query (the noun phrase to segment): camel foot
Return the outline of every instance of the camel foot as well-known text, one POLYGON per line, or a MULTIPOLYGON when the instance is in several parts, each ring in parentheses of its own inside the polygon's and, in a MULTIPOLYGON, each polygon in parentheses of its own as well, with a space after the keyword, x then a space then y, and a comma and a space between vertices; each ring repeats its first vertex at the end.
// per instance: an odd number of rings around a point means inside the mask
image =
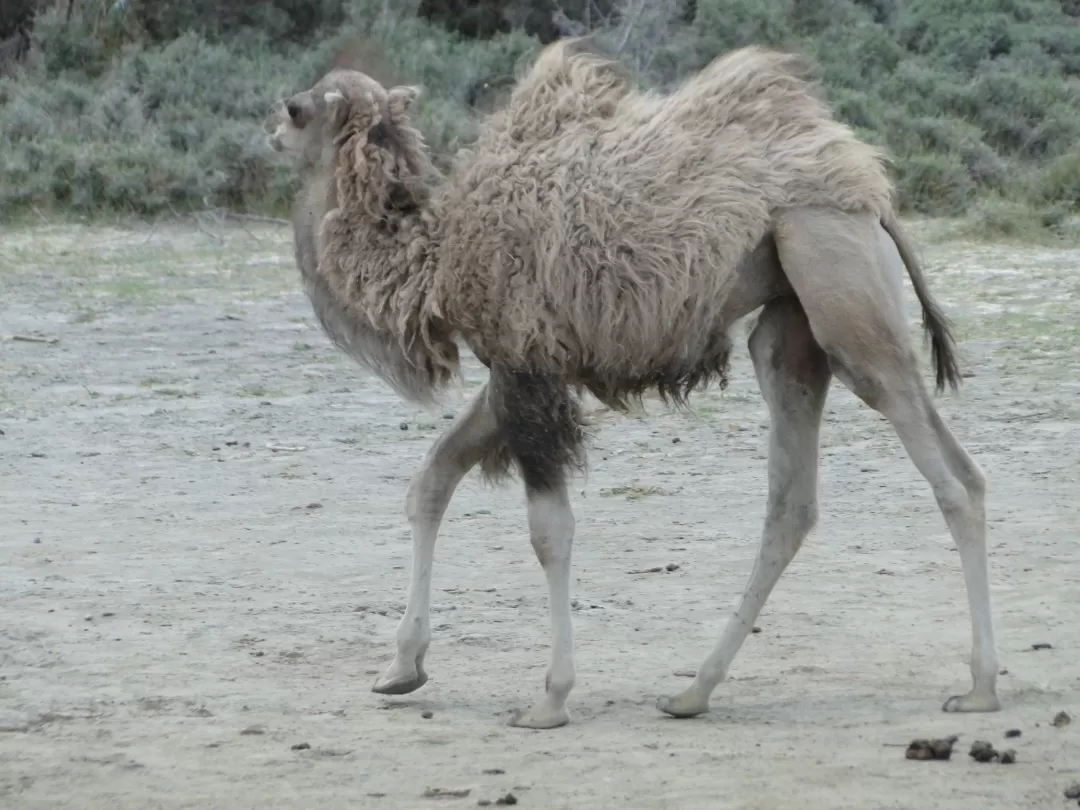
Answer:
POLYGON ((702 700, 698 695, 685 691, 678 695, 670 697, 663 697, 658 700, 656 706, 660 711, 676 718, 688 718, 697 716, 708 712, 709 708, 708 699, 702 700))
POLYGON ((400 667, 395 660, 384 674, 378 678, 372 687, 371 692, 386 695, 404 695, 417 690, 427 682, 428 676, 422 667, 414 665, 408 668, 400 667))
POLYGON ((991 712, 998 711, 1001 707, 1000 700, 994 692, 981 692, 973 691, 968 694, 950 697, 943 705, 942 711, 952 713, 991 712))
POLYGON ((509 724, 513 727, 535 729, 552 729, 567 725, 570 721, 570 715, 566 708, 553 709, 547 706, 539 705, 526 710, 520 710, 515 713, 509 724))

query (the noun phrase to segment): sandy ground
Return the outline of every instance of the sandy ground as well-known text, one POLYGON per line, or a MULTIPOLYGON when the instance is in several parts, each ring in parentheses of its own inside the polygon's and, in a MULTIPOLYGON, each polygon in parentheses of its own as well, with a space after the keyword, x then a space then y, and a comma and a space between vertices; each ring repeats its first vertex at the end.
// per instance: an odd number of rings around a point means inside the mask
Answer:
POLYGON ((1062 790, 1080 778, 1080 552, 1076 532, 1080 436, 1080 252, 927 242, 931 285, 956 319, 969 378, 960 395, 940 398, 942 414, 988 474, 992 582, 1002 665, 1000 714, 956 716, 939 711, 945 697, 968 688, 969 615, 957 556, 930 493, 883 420, 834 383, 823 440, 822 523, 782 580, 705 718, 676 722, 653 709, 656 696, 680 690, 713 642, 750 569, 763 517, 767 418, 744 350, 738 353, 729 391, 700 393, 690 414, 651 405, 649 418, 604 416, 591 452, 592 472, 574 483, 578 684, 571 698, 574 724, 549 733, 511 729, 508 716, 540 694, 548 653, 547 591, 527 541, 521 488, 487 489, 470 475, 450 506, 438 548, 430 683, 414 695, 384 699, 368 690, 393 653, 394 629, 405 599, 410 542, 402 507, 406 483, 445 420, 484 377, 471 361, 464 393, 433 414, 408 407, 330 347, 296 281, 287 229, 251 230, 206 226, 135 231, 44 226, 0 235, 0 451, 0 808, 464 808, 511 793, 528 808, 1041 808, 1065 806, 1062 790), (961 737, 951 762, 907 762, 903 748, 912 738, 953 734, 961 737), (1017 749, 1016 765, 977 764, 966 753, 976 738, 1017 749), (464 798, 424 798, 428 788, 470 791, 464 798), (1049 722, 1062 709, 1077 719, 1061 729, 1049 722), (11 340, 11 335, 55 337, 52 343, 11 340), (632 573, 673 562, 672 573, 632 573))

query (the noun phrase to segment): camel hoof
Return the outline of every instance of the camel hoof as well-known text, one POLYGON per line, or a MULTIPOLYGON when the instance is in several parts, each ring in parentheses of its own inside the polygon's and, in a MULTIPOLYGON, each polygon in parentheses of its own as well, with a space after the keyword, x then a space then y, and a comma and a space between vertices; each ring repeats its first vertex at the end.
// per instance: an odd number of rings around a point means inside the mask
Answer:
POLYGON ((942 706, 943 712, 954 713, 995 712, 1001 708, 1000 699, 993 693, 978 694, 973 692, 968 694, 950 697, 942 706))
POLYGON ((388 673, 379 678, 372 687, 371 691, 378 694, 389 695, 404 695, 417 690, 427 682, 428 676, 422 669, 415 672, 399 675, 388 673))
POLYGON ((554 710, 542 706, 524 710, 518 710, 508 724, 512 727, 542 730, 556 728, 567 725, 570 721, 570 715, 565 707, 558 710, 554 710))
POLYGON ((706 713, 709 708, 707 702, 703 704, 695 698, 684 693, 673 697, 660 698, 656 704, 657 709, 664 713, 676 718, 690 718, 706 713))

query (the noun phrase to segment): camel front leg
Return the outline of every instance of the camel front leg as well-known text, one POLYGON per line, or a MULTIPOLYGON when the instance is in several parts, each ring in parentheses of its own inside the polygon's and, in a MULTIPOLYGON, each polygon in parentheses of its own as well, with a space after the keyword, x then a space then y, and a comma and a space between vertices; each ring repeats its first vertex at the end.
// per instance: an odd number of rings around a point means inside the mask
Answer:
POLYGON ((494 448, 497 437, 497 428, 488 400, 488 390, 486 385, 430 449, 422 466, 411 480, 406 501, 406 512, 411 527, 413 542, 411 578, 406 609, 397 629, 397 654, 385 673, 376 680, 371 691, 381 694, 396 695, 409 693, 423 686, 428 677, 423 665, 431 637, 430 608, 431 584, 435 542, 443 514, 457 486, 466 473, 494 448))
POLYGON ((511 721, 512 726, 536 729, 547 729, 566 725, 570 720, 566 702, 575 680, 570 589, 571 553, 575 523, 565 483, 561 482, 545 491, 527 488, 529 526, 531 543, 544 571, 548 586, 552 633, 551 663, 546 674, 544 698, 528 710, 517 712, 511 721))

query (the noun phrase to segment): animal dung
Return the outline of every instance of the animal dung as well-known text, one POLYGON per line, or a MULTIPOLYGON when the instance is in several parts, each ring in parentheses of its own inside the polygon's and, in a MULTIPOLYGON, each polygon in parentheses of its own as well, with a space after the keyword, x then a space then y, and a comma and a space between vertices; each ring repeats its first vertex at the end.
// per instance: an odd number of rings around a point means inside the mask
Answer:
POLYGON ((1000 752, 993 748, 992 744, 986 741, 977 740, 972 745, 969 755, 978 762, 986 763, 997 760, 1002 764, 1013 764, 1016 760, 1016 751, 1013 749, 1006 749, 1000 752))
POLYGON ((915 760, 950 760, 953 747, 958 738, 955 734, 942 739, 917 739, 912 741, 907 748, 904 758, 915 760))

